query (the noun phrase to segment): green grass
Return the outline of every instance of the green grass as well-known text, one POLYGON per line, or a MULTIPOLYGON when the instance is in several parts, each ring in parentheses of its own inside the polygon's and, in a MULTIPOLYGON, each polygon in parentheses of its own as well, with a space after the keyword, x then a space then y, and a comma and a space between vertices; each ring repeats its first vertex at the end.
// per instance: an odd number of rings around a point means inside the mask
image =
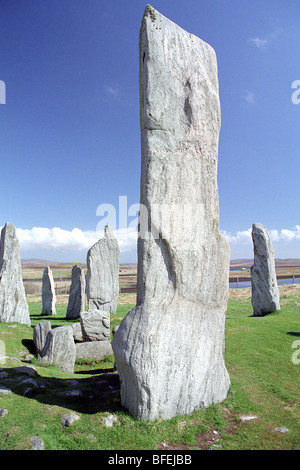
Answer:
MULTIPOLYGON (((121 408, 119 390, 114 386, 118 380, 112 355, 100 362, 93 359, 77 361, 74 374, 66 375, 53 365, 39 365, 35 356, 32 361, 37 373, 34 379, 44 384, 46 388, 24 395, 25 385, 15 380, 19 375, 13 368, 20 365, 27 365, 20 359, 28 352, 34 353, 32 328, 43 319, 49 319, 53 327, 72 323, 79 320, 65 320, 66 305, 57 305, 57 315, 49 317, 41 317, 41 303, 29 303, 32 327, 16 324, 16 328, 11 328, 9 324, 0 323, 0 340, 5 346, 6 355, 15 358, 0 365, 12 380, 8 382, 0 378, 0 383, 12 389, 13 394, 0 396, 0 408, 7 408, 9 413, 0 419, 0 450, 29 449, 31 436, 38 436, 44 440, 46 449, 51 450, 95 449, 100 450, 141 450, 162 448, 167 451, 174 449, 214 449, 218 450, 237 449, 278 449, 287 450, 300 449, 299 365, 292 363, 293 342, 299 338, 300 296, 295 295, 281 299, 282 311, 260 318, 252 317, 251 300, 229 301, 226 323, 226 342, 225 357, 232 384, 227 399, 223 402, 185 416, 179 416, 167 421, 141 422, 136 420, 121 408), (80 419, 71 426, 63 429, 61 423, 62 416, 72 411, 80 415, 80 419), (112 413, 117 416, 117 421, 112 428, 106 428, 102 418, 112 413), (71 389, 81 390, 82 396, 77 397, 65 396, 64 392, 71 389), (240 419, 241 415, 256 415, 256 419, 242 423, 240 419), (286 427, 290 432, 283 434, 275 431, 275 427, 286 427), (66 379, 77 379, 77 386, 71 386, 67 384, 66 379)), ((111 328, 118 324, 132 306, 118 306, 117 314, 112 317, 111 328)))

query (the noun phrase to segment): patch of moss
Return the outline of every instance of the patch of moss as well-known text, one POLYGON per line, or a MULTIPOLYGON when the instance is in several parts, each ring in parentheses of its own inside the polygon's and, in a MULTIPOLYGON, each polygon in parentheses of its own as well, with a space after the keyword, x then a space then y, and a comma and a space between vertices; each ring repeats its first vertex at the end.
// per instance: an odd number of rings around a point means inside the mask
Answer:
POLYGON ((156 12, 154 8, 149 4, 146 7, 145 13, 148 12, 149 12, 152 22, 155 22, 156 18, 156 12))

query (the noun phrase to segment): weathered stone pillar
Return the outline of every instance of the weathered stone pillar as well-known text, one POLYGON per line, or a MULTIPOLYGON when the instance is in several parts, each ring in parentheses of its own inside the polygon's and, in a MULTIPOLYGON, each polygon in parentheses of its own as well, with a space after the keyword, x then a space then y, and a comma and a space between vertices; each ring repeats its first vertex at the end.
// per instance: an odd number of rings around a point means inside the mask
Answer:
POLYGON ((80 313, 85 310, 85 279, 84 270, 75 264, 72 269, 72 279, 71 283, 70 290, 68 305, 66 314, 66 318, 71 319, 80 317, 80 313))
POLYGON ((105 310, 111 313, 116 313, 119 290, 119 266, 120 252, 118 242, 109 226, 105 226, 105 230, 104 237, 94 244, 88 252, 87 259, 86 290, 89 310, 105 310))
POLYGON ((255 223, 252 227, 252 234, 254 253, 254 263, 251 269, 252 301, 254 316, 260 316, 280 310, 280 302, 279 293, 276 275, 274 253, 273 247, 267 230, 261 223, 255 223))
POLYGON ((56 300, 55 288, 53 276, 51 268, 48 265, 44 270, 43 274, 42 285, 42 315, 51 315, 56 314, 56 310, 55 306, 56 300))
POLYGON ((0 257, 0 322, 18 322, 23 324, 31 325, 30 318, 23 282, 19 242, 16 235, 16 231, 14 225, 6 223, 1 232, 0 257))
POLYGON ((141 228, 138 243, 138 288, 137 305, 123 320, 113 338, 112 345, 121 382, 121 404, 134 416, 141 420, 168 419, 176 415, 185 414, 221 401, 227 396, 230 381, 224 362, 224 325, 228 299, 230 252, 228 244, 219 232, 219 214, 217 180, 218 145, 220 125, 220 112, 216 58, 213 49, 199 38, 183 30, 151 7, 147 5, 140 32, 140 111, 142 156, 141 171, 141 228))

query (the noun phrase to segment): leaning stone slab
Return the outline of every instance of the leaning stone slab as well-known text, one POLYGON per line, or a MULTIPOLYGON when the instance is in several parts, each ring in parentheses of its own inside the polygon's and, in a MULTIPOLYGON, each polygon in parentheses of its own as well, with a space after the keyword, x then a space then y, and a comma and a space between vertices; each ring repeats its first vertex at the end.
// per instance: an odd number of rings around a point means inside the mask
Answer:
POLYGON ((42 315, 52 315, 56 313, 55 305, 56 301, 55 289, 53 276, 51 268, 48 265, 44 270, 42 282, 42 315))
POLYGON ((199 38, 185 31, 148 5, 143 18, 140 34, 140 109, 142 164, 141 168, 140 225, 138 244, 138 283, 137 306, 127 314, 113 337, 112 344, 121 384, 121 403, 135 417, 142 420, 167 419, 218 403, 226 398, 230 382, 224 361, 224 328, 229 288, 228 280, 230 259, 229 247, 219 230, 219 211, 217 181, 218 145, 220 126, 220 112, 217 64, 214 50, 199 38))
POLYGON ((40 354, 39 363, 45 363, 56 364, 60 370, 66 373, 73 373, 76 357, 76 348, 73 337, 73 331, 71 326, 63 326, 52 329, 48 332, 45 345, 43 349, 40 354))
POLYGON ((119 290, 119 281, 118 283, 120 251, 117 240, 114 235, 110 227, 106 225, 104 237, 91 247, 87 254, 86 292, 88 303, 88 309, 106 310, 114 314, 116 312, 119 290))
POLYGON ((16 233, 15 227, 11 223, 6 223, 1 232, 0 253, 0 322, 16 322, 29 325, 31 325, 29 311, 26 299, 25 291, 22 278, 22 272, 19 242, 16 233))
POLYGON ((41 354, 45 346, 48 333, 51 329, 51 324, 48 320, 43 320, 33 328, 33 339, 35 346, 38 359, 42 358, 41 357, 41 354))
POLYGON ((251 269, 252 303, 254 314, 254 316, 262 316, 275 311, 280 310, 280 300, 275 267, 274 251, 267 229, 262 224, 256 223, 252 225, 252 235, 254 251, 254 263, 251 269))
POLYGON ((85 312, 81 312, 80 317, 81 326, 83 339, 85 341, 110 341, 110 313, 103 310, 90 310, 85 312))
POLYGON ((76 343, 76 359, 90 359, 94 358, 95 359, 102 360, 105 356, 112 355, 113 353, 110 341, 86 341, 88 342, 76 343))
POLYGON ((85 311, 85 277, 83 269, 76 265, 72 269, 72 280, 70 288, 69 300, 66 314, 66 318, 71 319, 80 317, 80 312, 85 311))

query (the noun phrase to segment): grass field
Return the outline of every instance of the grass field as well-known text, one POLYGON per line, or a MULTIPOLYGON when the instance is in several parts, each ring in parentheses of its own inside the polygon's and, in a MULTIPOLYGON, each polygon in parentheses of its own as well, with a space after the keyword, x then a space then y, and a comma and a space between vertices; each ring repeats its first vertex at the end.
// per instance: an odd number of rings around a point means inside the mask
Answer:
MULTIPOLYGON (((0 407, 8 410, 7 414, 0 418, 0 450, 30 449, 31 437, 37 436, 43 439, 46 450, 133 450, 160 449, 165 451, 210 449, 215 450, 300 450, 300 419, 299 389, 300 351, 300 286, 280 288, 282 310, 261 318, 253 317, 249 289, 232 289, 227 311, 225 360, 232 381, 227 399, 223 402, 185 416, 179 416, 167 421, 141 422, 134 419, 121 407, 118 386, 118 377, 112 356, 107 357, 100 363, 92 359, 76 362, 74 374, 67 375, 61 372, 53 365, 39 365, 33 352, 32 329, 42 318, 40 298, 28 298, 32 323, 31 327, 18 324, 0 324, 0 345, 8 358, 0 363, 0 375, 6 372, 7 378, 0 378, 0 385, 10 388, 13 393, 0 396, 0 407), (37 371, 34 379, 45 387, 28 391, 28 383, 20 381, 20 374, 15 368, 21 365, 33 365, 37 371), (81 418, 68 427, 62 427, 61 416, 71 412, 77 413, 81 418), (111 414, 115 415, 117 420, 111 428, 106 427, 103 418, 111 414), (26 363, 26 357, 31 352, 33 356, 30 363, 26 363), (75 396, 67 396, 70 390, 76 390, 75 396), (288 432, 280 432, 277 428, 287 428, 288 432), (240 419, 244 416, 254 418, 244 421, 240 419)), ((111 328, 118 324, 134 304, 134 296, 124 293, 120 298, 117 314, 112 317, 111 328)), ((53 327, 68 324, 74 321, 66 320, 67 296, 61 296, 57 305, 57 315, 48 318, 53 327)))

